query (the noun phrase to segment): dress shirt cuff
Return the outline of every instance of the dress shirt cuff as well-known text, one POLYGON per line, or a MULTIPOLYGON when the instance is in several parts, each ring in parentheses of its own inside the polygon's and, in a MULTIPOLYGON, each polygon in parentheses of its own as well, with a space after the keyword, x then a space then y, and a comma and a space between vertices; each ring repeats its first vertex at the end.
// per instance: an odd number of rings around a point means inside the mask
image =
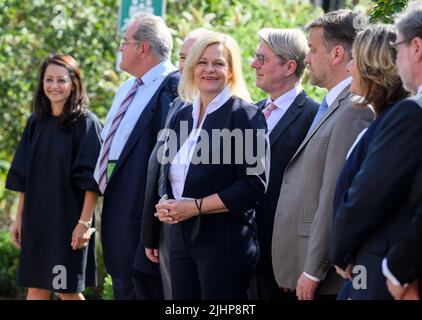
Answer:
POLYGON ((397 279, 390 271, 388 268, 387 262, 387 258, 384 258, 382 262, 382 271, 385 277, 389 279, 395 286, 399 286, 406 287, 409 285, 406 283, 402 285, 397 279))
POLYGON ((308 274, 304 272, 303 273, 304 275, 311 280, 315 281, 316 282, 321 282, 321 279, 318 278, 308 274))

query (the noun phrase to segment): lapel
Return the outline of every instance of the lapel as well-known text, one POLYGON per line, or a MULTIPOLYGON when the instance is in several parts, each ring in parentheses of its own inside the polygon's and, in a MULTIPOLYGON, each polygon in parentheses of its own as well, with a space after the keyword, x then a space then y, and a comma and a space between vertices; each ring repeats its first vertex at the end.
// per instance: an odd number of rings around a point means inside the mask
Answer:
POLYGON ((290 161, 290 164, 295 158, 303 149, 309 141, 316 133, 322 125, 339 107, 342 101, 350 95, 350 85, 348 85, 337 97, 333 103, 328 109, 317 125, 315 125, 313 129, 309 132, 290 161))
POLYGON ((264 110, 267 99, 264 99, 260 101, 255 104, 262 112, 264 110))
POLYGON ((155 109, 156 109, 159 102, 158 100, 160 95, 163 88, 166 84, 169 78, 173 73, 170 73, 163 81, 156 91, 139 117, 125 145, 119 157, 115 167, 111 176, 110 177, 110 182, 116 173, 122 166, 122 165, 132 150, 135 145, 146 130, 145 129, 153 117, 155 109))
MULTIPOLYGON (((182 115, 181 118, 175 119, 175 124, 169 128, 176 131, 176 143, 177 143, 175 156, 188 137, 190 133, 193 128, 192 105, 190 105, 185 107, 186 114, 182 115), (188 121, 188 135, 184 137, 181 137, 181 132, 180 127, 182 121, 188 121)), ((168 177, 171 161, 174 159, 172 158, 164 164, 163 173, 164 178, 163 182, 166 186, 168 196, 172 198, 174 196, 170 193, 171 187, 168 177)), ((166 143, 168 143, 168 136, 166 139, 166 143)), ((169 147, 165 146, 165 150, 169 147)))
POLYGON ((281 135, 298 116, 303 110, 303 104, 306 100, 307 96, 303 90, 295 99, 289 107, 286 112, 279 121, 270 133, 269 138, 271 147, 281 135))

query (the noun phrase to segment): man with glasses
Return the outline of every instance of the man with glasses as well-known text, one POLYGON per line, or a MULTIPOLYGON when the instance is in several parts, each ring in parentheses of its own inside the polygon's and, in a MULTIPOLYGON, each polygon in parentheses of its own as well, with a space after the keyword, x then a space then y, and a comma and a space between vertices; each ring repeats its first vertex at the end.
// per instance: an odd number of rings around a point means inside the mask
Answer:
POLYGON ((148 260, 140 239, 142 216, 148 161, 155 144, 159 130, 163 127, 171 103, 177 95, 179 73, 169 60, 172 48, 172 39, 170 31, 161 18, 145 13, 134 16, 119 47, 122 54, 121 69, 133 76, 121 85, 116 93, 112 106, 107 115, 106 122, 102 134, 103 144, 94 175, 104 196, 101 229, 104 259, 107 271, 111 274, 115 299, 163 299, 163 292, 158 265, 148 260))
MULTIPOLYGON (((414 175, 415 183, 413 190, 419 190, 418 201, 414 204, 415 212, 412 216, 412 220, 408 228, 404 231, 401 239, 395 247, 391 249, 383 263, 383 270, 384 274, 387 278, 387 286, 391 295, 396 299, 421 299, 422 285, 422 255, 419 250, 422 246, 422 166, 421 164, 417 174, 414 175)), ((421 131, 422 79, 422 4, 415 2, 410 5, 397 20, 396 25, 398 36, 395 45, 397 52, 397 56, 396 61, 399 73, 405 87, 410 91, 417 94, 413 101, 419 105, 418 114, 418 120, 414 119, 415 123, 412 125, 419 125, 419 132, 421 131)), ((419 145, 413 152, 421 156, 422 146, 419 141, 419 145)), ((408 111, 406 106, 403 104, 403 111, 408 111)))
POLYGON ((355 29, 356 21, 362 21, 357 13, 347 10, 340 10, 328 13, 312 22, 306 27, 310 31, 308 43, 310 49, 305 59, 310 68, 311 82, 316 85, 327 89, 328 93, 321 104, 306 137, 290 161, 285 170, 275 215, 272 245, 272 256, 275 277, 280 288, 287 290, 294 290, 298 300, 306 300, 334 298, 343 282, 336 274, 329 258, 329 253, 334 195, 337 177, 346 158, 346 154, 360 132, 368 126, 374 115, 368 107, 355 107, 354 97, 350 92, 351 78, 346 66, 351 58, 351 48, 358 29, 355 29))
POLYGON ((319 105, 308 96, 301 86, 301 79, 306 67, 304 61, 306 55, 308 51, 307 41, 303 32, 297 29, 262 29, 259 33, 260 43, 251 66, 255 69, 256 76, 255 81, 256 85, 270 96, 256 104, 266 116, 271 148, 271 159, 269 183, 265 197, 259 202, 257 210, 258 236, 261 253, 254 280, 254 284, 249 293, 252 299, 269 299, 288 298, 289 294, 284 294, 279 288, 275 280, 272 266, 271 251, 271 245, 274 216, 280 191, 284 171, 289 161, 305 137, 316 113, 319 105))

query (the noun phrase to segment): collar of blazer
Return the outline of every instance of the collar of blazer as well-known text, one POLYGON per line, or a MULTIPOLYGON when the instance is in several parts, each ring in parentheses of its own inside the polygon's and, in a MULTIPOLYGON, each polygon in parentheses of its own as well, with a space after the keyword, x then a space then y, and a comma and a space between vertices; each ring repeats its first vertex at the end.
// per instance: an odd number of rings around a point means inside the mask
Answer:
POLYGON ((332 104, 327 110, 321 119, 315 127, 309 132, 305 138, 290 161, 288 167, 290 164, 304 148, 311 139, 328 118, 332 116, 339 108, 341 104, 341 102, 351 96, 350 89, 350 85, 348 85, 337 97, 332 104))
MULTIPOLYGON (((303 104, 307 99, 308 97, 304 90, 301 91, 296 97, 292 103, 288 108, 285 113, 270 133, 269 138, 271 147, 274 144, 284 131, 302 111, 303 104)), ((256 106, 262 111, 265 109, 266 103, 268 99, 264 99, 256 103, 256 106)))
POLYGON ((303 110, 303 105, 307 99, 307 95, 303 89, 288 108, 285 113, 278 122, 272 130, 269 135, 270 145, 272 146, 282 134, 294 121, 303 110))

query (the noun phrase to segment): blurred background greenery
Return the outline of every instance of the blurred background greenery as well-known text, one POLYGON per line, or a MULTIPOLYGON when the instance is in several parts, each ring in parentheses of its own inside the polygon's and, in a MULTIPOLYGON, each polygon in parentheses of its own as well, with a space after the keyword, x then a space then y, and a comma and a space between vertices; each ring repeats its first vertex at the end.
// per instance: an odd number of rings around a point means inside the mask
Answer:
MULTIPOLYGON (((0 0, 0 149, 0 297, 19 298, 25 297, 23 290, 15 286, 15 277, 19 251, 12 246, 8 229, 13 220, 16 203, 16 198, 14 194, 4 189, 5 178, 17 144, 28 116, 41 62, 51 53, 63 53, 73 55, 80 65, 91 102, 90 108, 103 120, 111 104, 114 92, 127 75, 116 71, 115 62, 120 36, 117 31, 118 1, 112 0, 55 1, 39 0, 0 0), (63 16, 58 14, 57 8, 62 9, 63 16), (64 17, 61 22, 56 20, 64 17)), ((264 27, 289 28, 303 28, 309 22, 323 13, 322 9, 314 6, 306 0, 168 0, 166 7, 166 21, 174 34, 174 48, 171 61, 176 62, 178 50, 184 38, 192 29, 203 27, 230 34, 237 40, 242 50, 243 57, 244 75, 254 101, 258 101, 265 96, 254 84, 254 71, 249 65, 258 43, 257 32, 264 27)), ((400 11, 406 4, 406 0, 363 0, 357 1, 347 0, 345 7, 363 11, 371 16, 371 22, 381 21, 390 22, 394 13, 400 11)), ((111 282, 104 268, 100 245, 98 240, 99 288, 87 289, 86 296, 91 299, 112 299, 111 282)), ((306 74, 303 80, 306 91, 317 101, 321 100, 326 91, 310 85, 306 74)))

